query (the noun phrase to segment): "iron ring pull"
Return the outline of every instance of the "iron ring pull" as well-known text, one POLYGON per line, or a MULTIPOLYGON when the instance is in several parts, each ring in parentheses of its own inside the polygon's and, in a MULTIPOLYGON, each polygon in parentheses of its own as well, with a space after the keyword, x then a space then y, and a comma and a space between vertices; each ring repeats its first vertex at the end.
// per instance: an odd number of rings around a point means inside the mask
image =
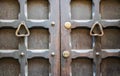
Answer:
POLYGON ((98 22, 96 22, 96 24, 95 22, 91 28, 90 33, 91 36, 103 36, 104 34, 103 28, 101 24, 98 22), (94 33, 94 29, 98 26, 99 27, 100 33, 94 33))
POLYGON ((30 32, 28 28, 25 23, 26 22, 21 22, 18 27, 15 33, 16 36, 19 37, 23 37, 31 35, 30 34, 30 32), (23 33, 23 29, 24 27, 24 31, 23 33))

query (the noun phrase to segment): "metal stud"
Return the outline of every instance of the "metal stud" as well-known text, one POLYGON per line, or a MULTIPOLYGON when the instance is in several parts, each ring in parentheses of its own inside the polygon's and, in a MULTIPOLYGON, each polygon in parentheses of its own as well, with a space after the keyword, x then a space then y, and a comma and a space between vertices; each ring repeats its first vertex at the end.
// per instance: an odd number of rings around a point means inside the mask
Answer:
POLYGON ((64 51, 63 54, 64 57, 67 58, 70 56, 70 52, 68 51, 64 51))
POLYGON ((65 22, 65 25, 64 25, 66 29, 71 29, 71 23, 69 22, 65 22))
POLYGON ((55 22, 53 20, 51 23, 52 26, 55 26, 55 22))
POLYGON ((100 55, 100 53, 98 52, 96 52, 96 55, 100 55))
POLYGON ((55 56, 55 53, 53 52, 52 51, 51 56, 55 56))
POLYGON ((23 56, 26 54, 23 52, 21 52, 20 55, 23 56))

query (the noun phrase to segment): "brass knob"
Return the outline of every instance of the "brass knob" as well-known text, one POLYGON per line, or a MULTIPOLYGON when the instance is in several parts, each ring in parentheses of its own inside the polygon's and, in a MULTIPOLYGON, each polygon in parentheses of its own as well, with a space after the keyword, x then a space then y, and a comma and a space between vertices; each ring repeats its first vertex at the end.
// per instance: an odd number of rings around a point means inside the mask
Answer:
POLYGON ((64 51, 63 54, 64 57, 67 58, 70 56, 70 52, 68 51, 64 51))
POLYGON ((65 28, 67 29, 71 29, 71 23, 69 22, 65 22, 65 28))

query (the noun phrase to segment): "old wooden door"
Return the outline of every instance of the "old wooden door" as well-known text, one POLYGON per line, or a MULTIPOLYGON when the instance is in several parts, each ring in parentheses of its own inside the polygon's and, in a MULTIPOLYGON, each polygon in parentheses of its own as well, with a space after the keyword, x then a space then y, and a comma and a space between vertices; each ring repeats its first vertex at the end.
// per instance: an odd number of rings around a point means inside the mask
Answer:
POLYGON ((59 0, 0 0, 0 76, 60 76, 60 28, 59 7, 59 0))
POLYGON ((120 35, 120 0, 0 0, 0 76, 119 76, 120 74, 120 39, 119 41, 120 35))
POLYGON ((120 76, 120 31, 120 0, 61 0, 61 76, 120 76))

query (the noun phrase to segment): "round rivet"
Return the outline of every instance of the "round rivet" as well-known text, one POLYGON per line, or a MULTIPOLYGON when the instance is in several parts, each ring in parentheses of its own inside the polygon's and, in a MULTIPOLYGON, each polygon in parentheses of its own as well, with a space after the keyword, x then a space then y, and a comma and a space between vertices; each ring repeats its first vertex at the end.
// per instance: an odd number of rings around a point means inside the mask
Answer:
POLYGON ((53 52, 50 54, 53 56, 55 56, 55 53, 53 52))
POLYGON ((69 22, 65 22, 65 28, 67 29, 71 29, 71 23, 69 22))
POLYGON ((55 24, 54 20, 53 22, 52 20, 51 25, 54 26, 55 24))
POLYGON ((70 56, 70 52, 68 51, 64 51, 63 54, 64 57, 67 58, 70 56))
POLYGON ((22 51, 20 55, 23 56, 26 54, 23 52, 22 51))
POLYGON ((101 53, 97 52, 96 51, 96 55, 99 55, 101 53))

